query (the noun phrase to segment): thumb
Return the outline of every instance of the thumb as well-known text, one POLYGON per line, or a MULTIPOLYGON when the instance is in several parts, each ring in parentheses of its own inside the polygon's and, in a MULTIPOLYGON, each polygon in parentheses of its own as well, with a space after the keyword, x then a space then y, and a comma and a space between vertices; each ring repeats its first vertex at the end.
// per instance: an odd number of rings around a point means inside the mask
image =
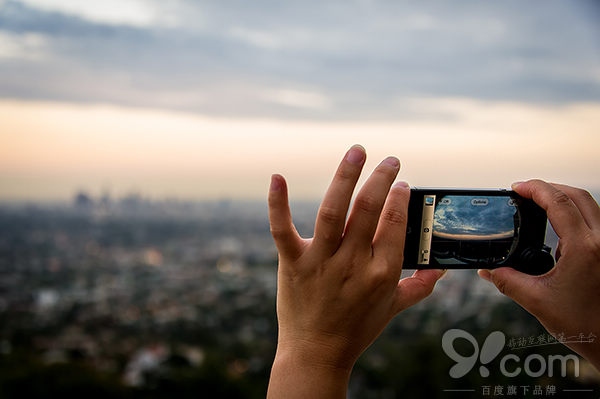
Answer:
POLYGON ((482 278, 494 284, 501 293, 509 297, 519 304, 531 313, 535 314, 535 306, 541 302, 538 300, 540 291, 539 276, 534 276, 521 272, 509 267, 503 267, 490 270, 482 269, 478 271, 478 275, 482 278))
POLYGON ((397 308, 396 313, 414 305, 431 294, 437 281, 443 277, 447 270, 426 269, 422 270, 416 270, 411 277, 402 278, 397 285, 397 308))
POLYGON ((296 258, 302 253, 302 240, 297 231, 293 223, 288 197, 287 185, 285 180, 282 175, 274 174, 271 178, 271 183, 269 188, 268 201, 270 230, 277 248, 281 255, 296 258))

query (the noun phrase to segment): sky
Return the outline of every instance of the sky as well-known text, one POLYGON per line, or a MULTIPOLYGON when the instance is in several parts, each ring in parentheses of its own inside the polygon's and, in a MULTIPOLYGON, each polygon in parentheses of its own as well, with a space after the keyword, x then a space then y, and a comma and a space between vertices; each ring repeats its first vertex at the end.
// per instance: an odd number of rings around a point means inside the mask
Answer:
POLYGON ((82 189, 96 196, 106 192, 116 196, 137 193, 153 198, 206 199, 238 198, 265 199, 271 173, 281 173, 288 178, 292 199, 317 199, 322 196, 340 159, 351 144, 362 144, 368 153, 365 175, 386 155, 396 155, 403 163, 399 178, 417 186, 474 187, 508 187, 511 182, 536 177, 600 191, 600 23, 600 6, 597 1, 483 2, 467 0, 414 2, 385 0, 284 2, 278 1, 104 0, 100 2, 69 0, 0 0, 0 201, 66 200, 82 189))

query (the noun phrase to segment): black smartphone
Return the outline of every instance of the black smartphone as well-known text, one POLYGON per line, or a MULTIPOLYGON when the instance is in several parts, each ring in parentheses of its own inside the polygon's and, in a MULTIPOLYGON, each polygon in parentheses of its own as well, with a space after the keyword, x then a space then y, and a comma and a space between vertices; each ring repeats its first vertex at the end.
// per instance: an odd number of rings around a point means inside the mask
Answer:
POLYGON ((411 188, 404 255, 404 269, 489 269, 504 266, 509 266, 529 274, 539 275, 548 272, 554 265, 554 259, 545 243, 547 220, 546 212, 531 200, 523 198, 513 191, 507 190, 411 188))

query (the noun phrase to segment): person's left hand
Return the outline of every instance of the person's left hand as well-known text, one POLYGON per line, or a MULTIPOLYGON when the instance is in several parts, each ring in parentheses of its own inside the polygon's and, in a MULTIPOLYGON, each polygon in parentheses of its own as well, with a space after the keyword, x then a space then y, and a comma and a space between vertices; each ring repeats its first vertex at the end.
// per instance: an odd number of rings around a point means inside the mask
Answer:
POLYGON ((278 366, 293 364, 294 371, 314 372, 317 379, 332 370, 346 378, 360 355, 379 335, 392 318, 403 310, 428 296, 443 273, 438 270, 423 270, 415 272, 413 276, 400 280, 402 265, 410 188, 404 183, 392 184, 400 168, 400 162, 394 157, 385 158, 375 169, 355 198, 350 214, 346 220, 353 192, 366 158, 364 148, 355 145, 346 153, 320 206, 312 239, 301 239, 293 224, 288 199, 286 182, 282 176, 273 174, 269 194, 269 214, 271 231, 279 253, 277 308, 279 327, 278 347, 269 392, 273 393, 278 366))

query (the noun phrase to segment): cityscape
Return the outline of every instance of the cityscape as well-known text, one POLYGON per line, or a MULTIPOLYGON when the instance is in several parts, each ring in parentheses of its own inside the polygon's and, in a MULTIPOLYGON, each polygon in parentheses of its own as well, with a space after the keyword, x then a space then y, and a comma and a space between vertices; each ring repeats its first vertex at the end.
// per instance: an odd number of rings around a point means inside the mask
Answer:
MULTIPOLYGON (((127 398, 199 397, 258 398, 265 396, 272 359, 275 353, 277 330, 275 307, 277 256, 268 228, 266 202, 224 200, 200 202, 150 200, 137 193, 120 198, 78 192, 70 203, 42 204, 3 204, 0 208, 0 398, 78 397, 127 398)), ((429 397, 434 398, 509 396, 528 397, 540 396, 597 398, 600 393, 600 378, 583 358, 565 372, 507 377, 496 371, 484 378, 476 370, 457 380, 448 375, 453 362, 442 350, 442 334, 452 328, 468 331, 480 344, 491 331, 501 331, 512 345, 504 350, 542 356, 572 353, 554 340, 530 314, 497 292, 494 286, 480 279, 474 270, 449 271, 429 298, 399 315, 357 363, 349 389, 349 398, 429 397)), ((298 230, 305 236, 311 235, 317 203, 301 202, 291 204, 298 230)), ((485 364, 488 369, 497 371, 497 359, 485 364)), ((556 238, 550 231, 549 245, 556 246, 556 238)))
MULTIPOLYGON (((510 187, 511 183, 533 178, 590 189, 599 200, 600 140, 600 1, 461 1, 416 2, 380 0, 289 2, 259 1, 113 0, 0 0, 0 399, 108 399, 265 398, 278 339, 276 304, 278 255, 269 228, 267 202, 268 177, 275 171, 288 179, 294 224, 303 237, 312 237, 319 202, 340 159, 357 143, 367 152, 358 186, 391 154, 402 161, 397 178, 420 187, 510 187)), ((472 270, 453 269, 444 274, 429 297, 397 315, 357 361, 349 381, 347 399, 563 398, 600 399, 600 373, 563 344, 599 345, 600 331, 548 331, 531 315, 472 270)), ((527 235, 511 203, 463 226, 454 223, 456 201, 448 197, 430 226, 413 227, 438 248, 420 248, 421 257, 449 268, 488 261, 512 262, 511 254, 528 255, 513 240, 527 235)), ((558 237, 548 225, 545 243, 556 252, 558 237)))

